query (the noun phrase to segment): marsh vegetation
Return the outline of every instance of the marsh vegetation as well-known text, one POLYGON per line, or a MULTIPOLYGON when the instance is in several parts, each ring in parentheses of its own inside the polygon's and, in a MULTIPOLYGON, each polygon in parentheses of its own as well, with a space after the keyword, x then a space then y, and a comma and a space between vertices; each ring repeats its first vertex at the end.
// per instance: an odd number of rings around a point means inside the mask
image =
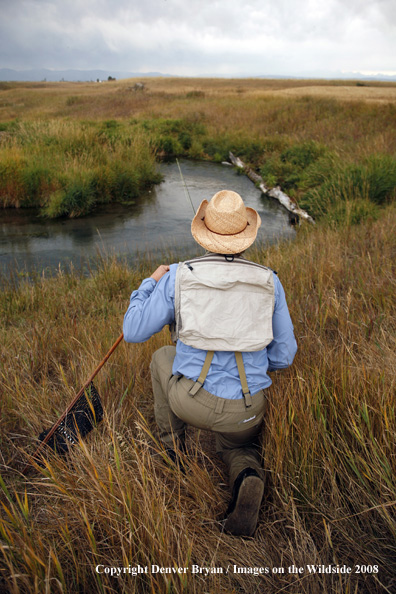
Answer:
POLYGON ((161 181, 154 164, 156 160, 182 157, 218 161, 227 160, 230 149, 262 174, 268 185, 279 185, 295 200, 315 217, 324 216, 337 222, 347 217, 356 222, 376 215, 379 205, 393 199, 396 177, 396 86, 385 85, 357 87, 355 82, 332 85, 310 81, 147 79, 144 91, 134 92, 129 80, 109 84, 81 83, 36 84, 8 83, 0 92, 0 205, 5 206, 39 206, 44 216, 78 216, 90 212, 97 204, 115 201, 130 202, 149 185, 161 181))

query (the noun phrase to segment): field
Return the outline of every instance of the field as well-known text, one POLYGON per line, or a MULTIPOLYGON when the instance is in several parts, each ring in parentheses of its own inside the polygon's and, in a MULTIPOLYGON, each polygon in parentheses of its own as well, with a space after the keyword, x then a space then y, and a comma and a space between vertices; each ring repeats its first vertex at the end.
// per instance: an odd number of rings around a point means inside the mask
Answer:
POLYGON ((155 171, 155 160, 182 157, 219 161, 226 160, 230 150, 260 171, 269 186, 280 184, 289 195, 314 216, 342 220, 347 210, 354 221, 377 214, 377 206, 393 196, 396 182, 395 154, 396 150, 396 85, 348 82, 291 81, 198 79, 152 79, 142 81, 146 84, 144 91, 134 91, 134 80, 99 83, 1 83, 0 88, 0 206, 37 207, 44 216, 84 216, 102 202, 130 202, 151 184, 161 181, 155 171))
POLYGON ((292 81, 149 79, 143 92, 131 91, 134 81, 94 84, 3 84, 0 118, 7 151, 23 151, 22 134, 59 134, 56 154, 65 157, 64 138, 88 138, 86 150, 95 144, 92 136, 102 130, 122 152, 128 133, 134 130, 154 159, 178 156, 222 160, 231 149, 275 184, 279 183, 317 217, 316 226, 301 226, 295 242, 252 248, 248 257, 276 269, 285 289, 299 348, 294 364, 289 370, 272 374, 273 385, 268 392, 268 411, 262 437, 262 456, 268 479, 256 536, 246 540, 222 533, 220 521, 229 500, 228 481, 208 433, 191 430, 183 474, 161 453, 156 436, 149 371, 151 353, 171 340, 166 329, 142 345, 121 345, 99 375, 96 384, 105 408, 105 420, 64 459, 50 457, 43 468, 31 469, 26 478, 20 474, 41 430, 48 429, 119 335, 131 292, 159 263, 146 258, 134 268, 104 257, 97 272, 85 279, 75 271, 4 288, 0 295, 1 402, 0 406, 0 592, 13 593, 216 593, 370 594, 396 591, 395 351, 396 347, 395 274, 396 251, 395 164, 395 86, 387 85, 359 87, 354 83, 292 81), (148 572, 111 577, 103 567, 140 567, 191 568, 185 573, 148 572), (351 573, 309 573, 307 565, 351 567, 351 573), (190 573, 193 565, 209 569, 208 575, 190 573), (301 573, 288 572, 291 566, 305 568, 301 573), (264 568, 262 575, 254 575, 254 568, 264 568))

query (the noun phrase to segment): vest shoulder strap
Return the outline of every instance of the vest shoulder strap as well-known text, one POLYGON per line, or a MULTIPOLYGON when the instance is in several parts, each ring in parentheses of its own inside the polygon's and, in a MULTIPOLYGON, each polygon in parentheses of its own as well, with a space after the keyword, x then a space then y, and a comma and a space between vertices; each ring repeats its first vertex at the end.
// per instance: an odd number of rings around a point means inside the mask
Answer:
POLYGON ((197 380, 189 390, 189 394, 194 397, 198 391, 203 385, 208 373, 214 355, 214 351, 207 351, 207 352, 203 366, 201 370, 199 378, 197 380))
MULTIPOLYGON (((238 372, 240 378, 246 409, 252 406, 252 399, 248 385, 242 354, 241 352, 234 352, 237 364, 238 372)), ((203 385, 206 379, 214 355, 214 351, 207 351, 206 357, 198 379, 192 386, 189 391, 190 396, 194 397, 203 385)))
POLYGON ((241 352, 235 352, 235 356, 242 388, 243 395, 245 400, 245 404, 246 408, 250 407, 252 404, 252 399, 248 385, 247 380, 242 354, 241 352))

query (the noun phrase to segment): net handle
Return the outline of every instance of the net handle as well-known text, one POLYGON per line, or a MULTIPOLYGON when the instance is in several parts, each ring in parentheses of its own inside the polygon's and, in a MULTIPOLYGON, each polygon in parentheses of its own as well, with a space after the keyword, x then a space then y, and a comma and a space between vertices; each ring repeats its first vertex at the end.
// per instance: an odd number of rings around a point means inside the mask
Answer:
POLYGON ((49 440, 77 401, 93 380, 97 374, 118 346, 125 336, 122 332, 121 334, 117 339, 103 359, 96 368, 89 378, 84 384, 77 394, 70 403, 67 407, 64 412, 45 437, 36 450, 32 456, 30 456, 26 465, 22 472, 24 474, 30 465, 32 461, 40 452, 44 446, 49 440))

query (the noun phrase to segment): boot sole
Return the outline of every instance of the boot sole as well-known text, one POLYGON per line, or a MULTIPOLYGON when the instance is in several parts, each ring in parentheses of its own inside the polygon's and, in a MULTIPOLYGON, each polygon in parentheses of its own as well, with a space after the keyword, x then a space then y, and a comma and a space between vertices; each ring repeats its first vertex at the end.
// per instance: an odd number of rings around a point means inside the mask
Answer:
POLYGON ((227 532, 236 536, 252 536, 257 526, 258 516, 264 492, 264 483, 258 476, 248 476, 243 481, 239 489, 236 505, 234 509, 226 519, 224 523, 224 530, 227 532))

